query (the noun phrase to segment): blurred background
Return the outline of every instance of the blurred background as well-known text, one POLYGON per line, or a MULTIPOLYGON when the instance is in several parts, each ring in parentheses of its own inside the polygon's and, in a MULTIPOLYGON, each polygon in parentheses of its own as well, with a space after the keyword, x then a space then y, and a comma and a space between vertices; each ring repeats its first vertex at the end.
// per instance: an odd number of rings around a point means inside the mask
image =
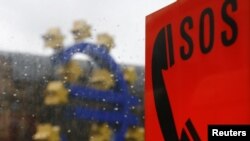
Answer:
POLYGON ((0 123, 0 141, 29 141, 33 140, 48 141, 77 141, 81 140, 92 141, 107 141, 111 140, 144 141, 144 111, 143 107, 144 101, 143 97, 144 93, 145 23, 145 16, 175 1, 173 0, 159 0, 155 1, 143 0, 132 1, 98 0, 22 0, 18 1, 10 0, 6 1, 0 0, 0 123), (70 48, 77 48, 76 44, 83 48, 85 52, 74 51, 69 53, 70 48), (109 63, 110 59, 114 62, 109 63))

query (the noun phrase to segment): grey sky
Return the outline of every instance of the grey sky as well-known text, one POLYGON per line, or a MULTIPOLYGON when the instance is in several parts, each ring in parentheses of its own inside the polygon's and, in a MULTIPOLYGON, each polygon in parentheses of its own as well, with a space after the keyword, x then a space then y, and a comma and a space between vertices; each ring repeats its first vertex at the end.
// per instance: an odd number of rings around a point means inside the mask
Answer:
POLYGON ((73 44, 73 40, 69 30, 71 30, 73 21, 81 19, 86 20, 92 27, 92 32, 93 38, 88 41, 95 42, 96 33, 107 32, 114 36, 116 45, 115 49, 113 49, 111 53, 117 62, 133 64, 144 64, 145 42, 145 16, 175 1, 176 0, 95 0, 0 0, 0 50, 6 51, 25 52, 35 54, 48 55, 52 54, 52 50, 44 47, 40 36, 45 33, 48 28, 53 27, 60 27, 66 38, 65 45, 69 45, 73 44))

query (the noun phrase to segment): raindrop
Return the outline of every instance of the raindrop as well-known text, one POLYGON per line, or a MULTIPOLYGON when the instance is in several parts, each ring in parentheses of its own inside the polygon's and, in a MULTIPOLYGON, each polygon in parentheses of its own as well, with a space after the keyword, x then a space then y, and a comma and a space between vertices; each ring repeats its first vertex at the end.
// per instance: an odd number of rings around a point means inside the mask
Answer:
POLYGON ((15 97, 18 95, 15 93, 12 95, 15 97))
POLYGON ((69 129, 66 131, 69 133, 71 133, 71 130, 69 129))
POLYGON ((41 68, 41 64, 40 65, 39 63, 38 68, 41 68))
POLYGON ((117 110, 120 108, 116 107, 114 109, 115 111, 119 111, 117 110))
POLYGON ((145 78, 143 78, 143 82, 145 82, 145 78))

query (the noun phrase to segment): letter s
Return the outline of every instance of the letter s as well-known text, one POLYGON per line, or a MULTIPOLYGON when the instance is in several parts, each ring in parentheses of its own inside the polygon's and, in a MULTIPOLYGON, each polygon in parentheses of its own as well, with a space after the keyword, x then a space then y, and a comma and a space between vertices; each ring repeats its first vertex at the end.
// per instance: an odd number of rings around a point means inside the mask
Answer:
POLYGON ((186 16, 188 17, 185 17, 181 23, 180 30, 182 38, 187 42, 188 46, 188 50, 189 51, 185 52, 185 47, 183 46, 181 46, 180 51, 181 58, 184 60, 186 60, 190 58, 193 52, 193 43, 192 39, 189 34, 185 31, 185 27, 186 23, 188 25, 188 29, 192 29, 193 27, 193 21, 191 17, 190 16, 186 16))
POLYGON ((242 131, 242 136, 246 136, 246 131, 242 131))
POLYGON ((228 37, 228 33, 227 31, 223 31, 221 34, 221 36, 222 42, 224 46, 229 46, 231 45, 236 41, 238 33, 238 29, 236 21, 231 17, 230 17, 227 12, 227 8, 230 4, 231 6, 232 10, 234 13, 237 9, 237 1, 235 0, 225 0, 225 1, 222 7, 222 11, 221 12, 223 21, 229 25, 232 31, 232 35, 230 39, 230 37, 228 37))

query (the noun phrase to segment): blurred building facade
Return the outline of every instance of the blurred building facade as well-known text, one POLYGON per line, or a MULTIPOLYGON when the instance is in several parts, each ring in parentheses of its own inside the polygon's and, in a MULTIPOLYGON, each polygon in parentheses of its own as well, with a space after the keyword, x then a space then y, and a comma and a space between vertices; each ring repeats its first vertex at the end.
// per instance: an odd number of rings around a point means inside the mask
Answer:
MULTIPOLYGON (((0 124, 0 140, 11 141, 21 141, 25 140, 27 141, 32 140, 32 136, 35 132, 35 127, 37 123, 43 120, 60 120, 60 115, 57 115, 59 118, 54 117, 50 117, 51 115, 43 113, 46 109, 43 103, 44 96, 44 92, 45 88, 49 81, 57 79, 55 73, 55 69, 52 64, 49 56, 41 56, 25 54, 4 52, 0 52, 0 95, 0 120, 2 124, 0 124)), ((143 123, 144 113, 143 107, 144 81, 144 70, 143 66, 132 66, 136 69, 137 79, 133 85, 132 83, 129 87, 132 94, 138 96, 141 100, 141 105, 132 110, 141 118, 141 122, 143 123)), ((87 140, 89 135, 89 129, 84 126, 81 126, 81 123, 74 121, 66 121, 65 130, 68 130, 69 135, 69 139, 73 141, 82 140, 87 140)), ((91 61, 85 60, 79 60, 80 64, 84 69, 85 73, 87 73, 94 69, 95 67, 91 61)), ((78 103, 84 105, 91 105, 101 106, 97 103, 91 103, 87 101, 76 101, 73 103, 78 103)), ((122 69, 132 65, 122 64, 121 67, 122 69)), ((91 120, 86 122, 92 122, 91 120)), ((60 112, 56 113, 60 114, 60 112)))

